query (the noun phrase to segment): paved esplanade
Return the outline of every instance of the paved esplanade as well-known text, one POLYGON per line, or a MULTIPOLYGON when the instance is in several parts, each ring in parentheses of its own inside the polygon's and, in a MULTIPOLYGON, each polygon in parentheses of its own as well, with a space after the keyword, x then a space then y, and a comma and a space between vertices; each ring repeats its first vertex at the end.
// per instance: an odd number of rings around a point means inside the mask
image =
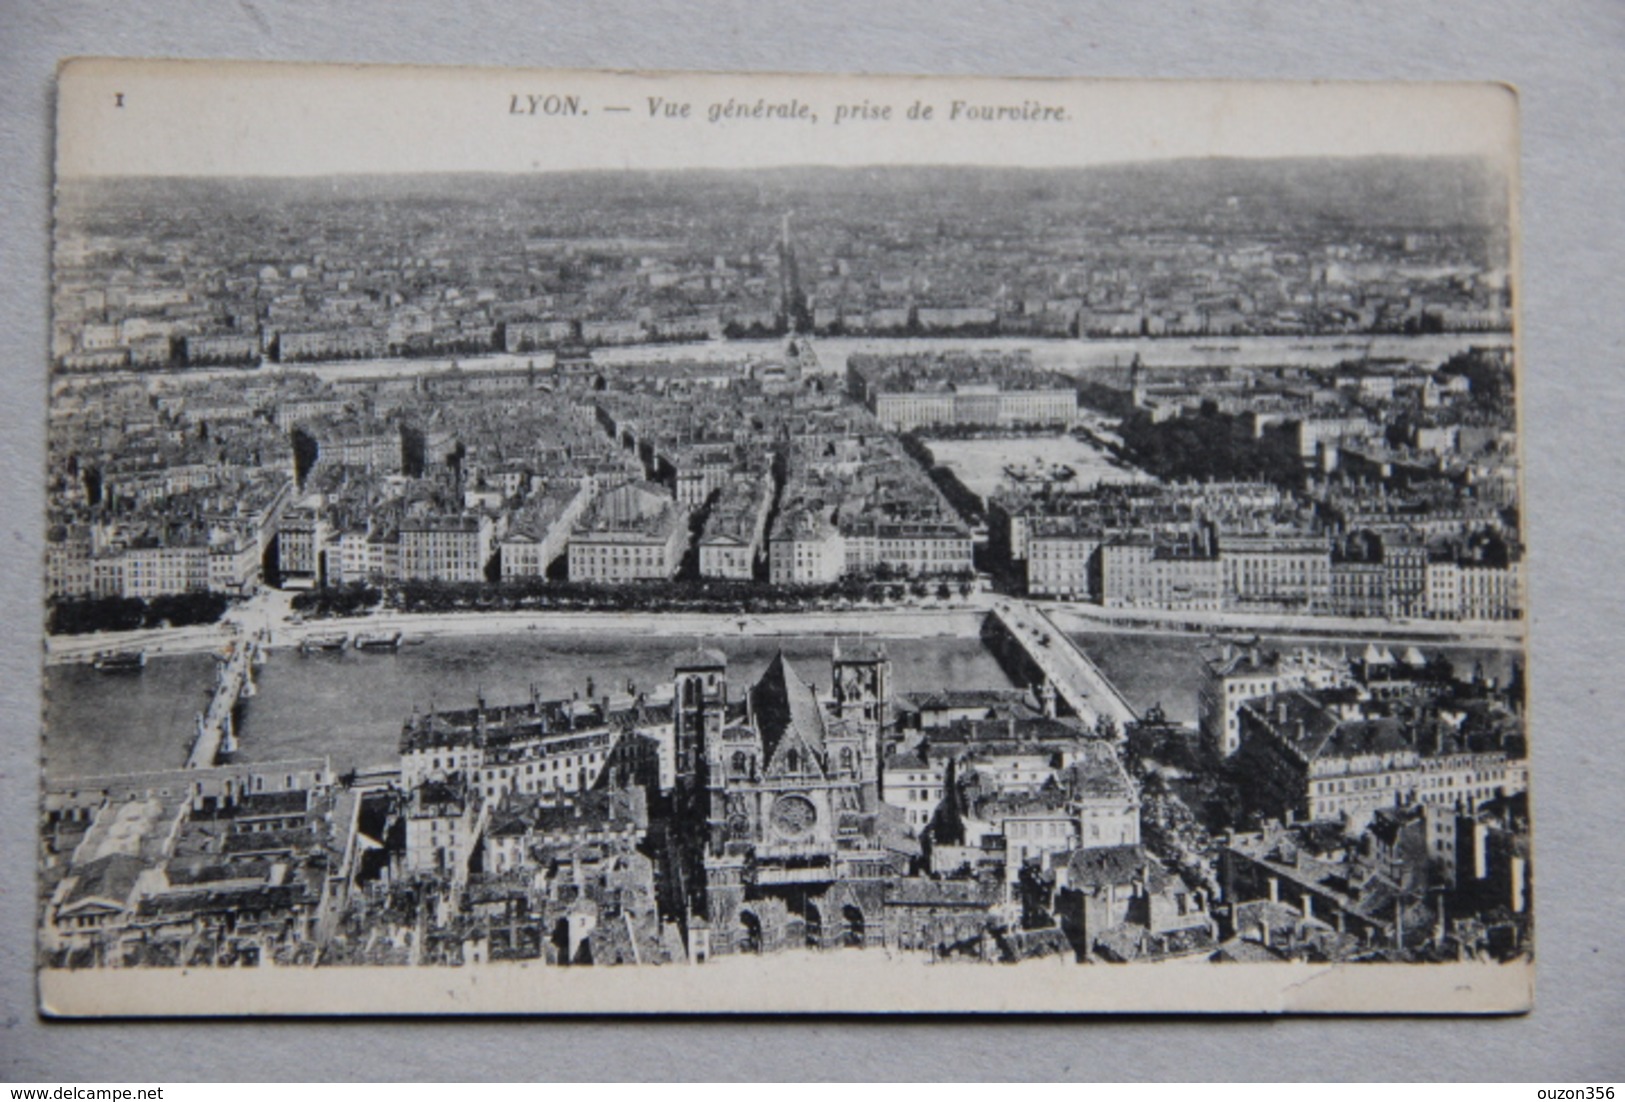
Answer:
POLYGON ((1058 696, 1086 723, 1093 725, 1103 716, 1114 722, 1119 733, 1138 717, 1125 698, 1094 664, 1045 612, 1026 602, 1008 599, 997 604, 992 612, 1002 623, 1008 635, 1019 644, 1054 687, 1058 696))

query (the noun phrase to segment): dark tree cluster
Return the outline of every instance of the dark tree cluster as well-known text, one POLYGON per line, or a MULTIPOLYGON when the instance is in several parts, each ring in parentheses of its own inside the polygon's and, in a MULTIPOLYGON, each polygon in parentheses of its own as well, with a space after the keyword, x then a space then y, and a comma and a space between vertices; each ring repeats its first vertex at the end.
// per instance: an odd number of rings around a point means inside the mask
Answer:
POLYGON ((112 597, 59 599, 52 601, 48 611, 48 631, 53 634, 73 635, 104 631, 122 631, 169 626, 174 627, 218 622, 228 606, 228 599, 222 595, 202 591, 158 596, 149 601, 136 598, 112 597))
POLYGON ((827 584, 777 585, 758 580, 656 580, 620 583, 579 582, 540 578, 525 578, 496 582, 450 582, 419 580, 402 582, 385 589, 356 583, 299 593, 292 601, 293 610, 318 618, 363 615, 382 605, 408 613, 472 611, 606 610, 673 611, 744 614, 795 611, 862 601, 901 601, 906 598, 947 600, 970 595, 974 584, 971 577, 911 577, 901 571, 882 569, 869 576, 852 576, 827 584))
POLYGON ((1256 439, 1245 418, 1220 412, 1212 403, 1205 403, 1198 413, 1154 424, 1150 415, 1141 411, 1123 422, 1120 431, 1129 457, 1138 466, 1164 480, 1186 479, 1223 481, 1259 479, 1285 487, 1299 487, 1303 477, 1302 461, 1290 432, 1270 429, 1256 439))
POLYGON ((1514 376, 1510 361, 1498 352, 1477 348, 1473 348, 1449 358, 1440 368, 1440 373, 1449 376, 1465 376, 1470 384, 1473 404, 1493 414, 1504 416, 1510 413, 1514 394, 1514 376))
POLYGON ((1130 416, 1134 411, 1132 392, 1125 387, 1113 386, 1096 380, 1080 379, 1077 385, 1078 399, 1080 406, 1096 410, 1110 417, 1122 418, 1130 416))
POLYGON ((903 448, 926 472, 951 506, 969 523, 982 523, 985 519, 985 504, 981 497, 966 487, 949 467, 935 463, 929 448, 917 434, 911 432, 899 437, 903 448))
POLYGON ((382 598, 382 592, 378 588, 362 583, 349 583, 299 593, 292 598, 291 607, 297 612, 322 616, 350 616, 364 613, 378 606, 382 598))

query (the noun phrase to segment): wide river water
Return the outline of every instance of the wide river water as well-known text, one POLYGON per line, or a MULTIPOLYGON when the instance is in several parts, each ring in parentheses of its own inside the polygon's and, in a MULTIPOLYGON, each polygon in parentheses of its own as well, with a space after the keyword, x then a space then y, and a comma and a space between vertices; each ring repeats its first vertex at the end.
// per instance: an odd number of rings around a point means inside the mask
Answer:
MULTIPOLYGON (((593 678, 595 694, 624 691, 629 680, 645 692, 669 679, 672 659, 690 644, 668 637, 626 640, 600 636, 529 634, 438 638, 391 653, 301 654, 278 650, 258 672, 258 694, 243 704, 238 761, 271 761, 309 755, 330 755, 336 767, 393 764, 402 721, 417 707, 468 708, 482 691, 490 704, 524 701, 533 683, 545 697, 569 696, 593 678)), ((207 702, 213 659, 207 654, 153 658, 139 674, 103 674, 83 665, 53 665, 46 669, 47 721, 44 755, 47 777, 56 778, 179 767, 185 762, 195 715, 207 702)), ((1159 702, 1174 721, 1193 722, 1201 670, 1198 637, 1106 632, 1076 636, 1086 651, 1139 711, 1159 702)), ((885 639, 896 691, 1010 686, 1010 679, 977 638, 885 639)), ((739 637, 712 643, 727 654, 735 693, 751 683, 780 648, 806 680, 817 687, 829 685, 830 637, 739 637)), ((1509 673, 1514 651, 1442 647, 1463 673, 1482 660, 1487 674, 1504 678, 1509 673)))
MULTIPOLYGON (((1511 347, 1509 334, 1492 332, 1403 335, 1268 336, 1141 338, 1036 339, 1031 337, 812 337, 821 370, 843 375, 848 357, 856 353, 891 354, 937 351, 990 352, 1026 351, 1043 367, 1070 374, 1093 368, 1128 365, 1137 354, 1149 368, 1276 367, 1328 367, 1364 357, 1432 367, 1473 346, 1511 347)), ((552 352, 523 354, 494 353, 476 356, 354 360, 264 366, 254 374, 269 377, 285 370, 315 375, 325 380, 380 378, 447 370, 453 363, 471 372, 552 367, 552 352)), ((785 342, 782 338, 600 348, 593 351, 595 362, 607 366, 683 360, 734 362, 780 356, 785 342)), ((240 368, 142 373, 136 377, 159 383, 212 378, 249 379, 240 368)), ((70 376, 61 385, 73 385, 70 376)))

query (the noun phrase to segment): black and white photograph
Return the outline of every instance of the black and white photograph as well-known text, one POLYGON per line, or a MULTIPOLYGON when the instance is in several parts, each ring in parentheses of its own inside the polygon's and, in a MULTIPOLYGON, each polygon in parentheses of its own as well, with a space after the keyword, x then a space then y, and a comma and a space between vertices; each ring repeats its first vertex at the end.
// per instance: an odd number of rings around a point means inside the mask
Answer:
POLYGON ((82 60, 63 67, 58 86, 45 503, 45 695, 36 924, 41 1010, 62 1017, 278 1014, 996 1012, 1518 1012, 1530 1007, 1536 952, 1518 320, 1518 96, 1505 85, 784 76, 82 60))

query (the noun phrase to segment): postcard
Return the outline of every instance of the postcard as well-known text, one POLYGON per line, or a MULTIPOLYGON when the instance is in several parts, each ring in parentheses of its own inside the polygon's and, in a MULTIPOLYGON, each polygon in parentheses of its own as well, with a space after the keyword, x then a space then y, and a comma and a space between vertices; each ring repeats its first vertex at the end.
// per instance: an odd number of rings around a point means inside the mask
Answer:
POLYGON ((1517 332, 1517 99, 1505 85, 1128 81, 557 71, 82 59, 59 72, 47 467, 46 654, 37 955, 42 1013, 59 1017, 506 1013, 1519 1012, 1532 1005, 1533 941, 1517 332))

